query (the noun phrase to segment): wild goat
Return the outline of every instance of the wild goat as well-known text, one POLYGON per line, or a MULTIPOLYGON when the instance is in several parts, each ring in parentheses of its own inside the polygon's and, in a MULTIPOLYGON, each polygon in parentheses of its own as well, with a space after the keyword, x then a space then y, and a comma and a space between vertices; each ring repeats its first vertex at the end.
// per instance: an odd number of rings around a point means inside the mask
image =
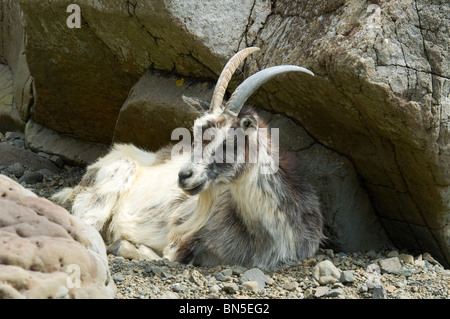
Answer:
POLYGON ((203 112, 202 116, 195 120, 193 128, 194 136, 201 135, 210 128, 214 129, 210 143, 194 143, 194 152, 175 153, 170 145, 156 152, 147 152, 132 145, 116 144, 108 154, 90 166, 79 185, 72 189, 68 188, 55 195, 54 199, 62 203, 70 200, 73 213, 99 230, 108 245, 122 239, 138 245, 143 244, 173 261, 208 266, 223 264, 273 269, 314 255, 323 238, 322 229, 323 224, 318 197, 310 184, 306 181, 296 156, 288 153, 278 153, 272 146, 271 138, 259 132, 267 126, 253 109, 244 105, 249 96, 262 84, 279 74, 290 72, 304 72, 312 74, 309 70, 297 66, 283 65, 262 70, 247 79, 236 89, 227 103, 223 104, 224 93, 233 74, 245 57, 260 49, 252 47, 243 50, 234 55, 224 68, 216 85, 211 103, 191 98, 183 98, 187 103, 203 112), (239 155, 235 142, 240 133, 246 141, 241 161, 235 161, 239 155), (264 170, 277 159, 277 168, 270 173, 264 170), (257 149, 258 161, 250 161, 251 151, 257 149), (204 152, 201 158, 194 159, 195 147, 204 152), (224 159, 217 161, 217 154, 224 159), (228 152, 222 153, 225 146, 228 152))

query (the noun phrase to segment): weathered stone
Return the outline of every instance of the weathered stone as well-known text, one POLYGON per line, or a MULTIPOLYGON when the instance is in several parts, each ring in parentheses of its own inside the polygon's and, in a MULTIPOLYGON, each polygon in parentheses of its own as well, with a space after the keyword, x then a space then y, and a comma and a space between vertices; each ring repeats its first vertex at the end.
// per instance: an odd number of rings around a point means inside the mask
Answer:
POLYGON ((259 287, 259 285, 257 281, 245 281, 247 282, 243 282, 242 285, 243 286, 247 289, 251 291, 252 291, 256 292, 260 290, 259 287))
POLYGON ((40 198, 5 176, 0 175, 0 238, 2 245, 0 252, 0 296, 15 298, 112 298, 114 294, 114 285, 110 276, 104 243, 97 231, 71 215, 64 209, 45 199, 40 198))
POLYGON ((399 260, 412 264, 414 264, 414 257, 412 255, 406 254, 401 254, 398 256, 399 260))
POLYGON ((257 281, 258 283, 259 289, 264 289, 265 285, 266 282, 268 278, 260 269, 256 268, 252 268, 252 269, 245 271, 244 273, 239 280, 239 283, 243 283, 249 281, 257 281))
POLYGON ((23 174, 25 170, 25 169, 21 163, 15 163, 11 165, 5 170, 10 174, 13 174, 16 178, 20 178, 23 174))
POLYGON ((346 270, 347 271, 342 271, 340 278, 340 282, 345 284, 348 283, 352 283, 356 280, 353 274, 353 272, 346 270))
POLYGON ((324 286, 320 286, 315 289, 314 297, 315 296, 317 298, 323 297, 326 293, 328 293, 330 289, 328 288, 330 287, 324 286))
POLYGON ((379 286, 374 287, 372 293, 372 299, 385 299, 387 298, 387 294, 386 290, 383 285, 379 285, 379 286))
POLYGON ((383 272, 387 272, 390 273, 395 272, 400 270, 402 266, 398 257, 394 257, 392 258, 384 259, 379 261, 380 267, 383 272))
POLYGON ((283 285, 283 289, 285 289, 291 291, 295 291, 298 287, 298 283, 297 281, 293 281, 287 280, 283 285))
POLYGON ((229 294, 233 294, 237 292, 239 289, 238 285, 234 283, 224 283, 223 286, 222 290, 229 294))
POLYGON ((21 178, 19 179, 19 183, 25 182, 27 184, 35 184, 41 182, 42 182, 43 178, 44 177, 42 173, 38 171, 33 171, 29 172, 25 172, 21 178))
POLYGON ((315 280, 316 280, 322 285, 332 284, 338 282, 341 276, 341 273, 339 269, 335 267, 333 263, 332 262, 328 260, 324 260, 316 265, 312 270, 312 274, 315 280))

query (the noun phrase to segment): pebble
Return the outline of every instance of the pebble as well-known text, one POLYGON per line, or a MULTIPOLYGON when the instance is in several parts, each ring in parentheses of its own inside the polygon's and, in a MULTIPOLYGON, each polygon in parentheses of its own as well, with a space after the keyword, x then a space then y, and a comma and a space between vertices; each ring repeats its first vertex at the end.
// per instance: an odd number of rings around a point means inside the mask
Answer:
POLYGON ((264 289, 266 281, 269 279, 267 277, 260 269, 256 268, 252 268, 252 269, 245 271, 239 281, 239 283, 242 283, 248 281, 257 281, 260 289, 264 289))
POLYGON ((291 291, 295 290, 297 289, 299 285, 298 282, 294 281, 287 280, 287 282, 286 280, 283 286, 283 290, 284 289, 291 291))
POLYGON ((20 178, 24 173, 25 169, 21 163, 17 163, 10 165, 6 170, 8 173, 13 175, 17 178, 20 178))
POLYGON ((332 284, 338 282, 341 276, 340 270, 336 268, 332 262, 328 260, 324 260, 318 264, 313 268, 313 273, 312 273, 315 280, 316 280, 322 285, 332 284))
POLYGON ((391 273, 399 271, 402 267, 402 266, 398 257, 391 257, 393 258, 389 258, 381 260, 379 262, 380 267, 383 272, 391 273))
POLYGON ((23 182, 27 184, 36 184, 42 182, 44 177, 42 173, 38 171, 28 171, 30 172, 25 172, 19 180, 19 183, 23 183, 23 182))
POLYGON ((243 282, 242 285, 243 286, 248 290, 255 292, 259 291, 259 285, 257 281, 245 281, 247 282, 243 282))
POLYGON ((222 290, 229 294, 233 294, 237 292, 239 289, 238 285, 234 283, 225 283, 223 286, 222 290))
POLYGON ((372 293, 372 299, 386 299, 387 297, 387 293, 385 288, 381 285, 374 287, 372 293))
POLYGON ((324 296, 329 292, 330 288, 326 286, 319 286, 321 287, 317 287, 315 291, 314 296, 317 298, 323 297, 324 296))
POLYGON ((356 282, 354 281, 356 280, 355 278, 352 271, 344 270, 346 271, 342 271, 340 278, 340 282, 345 284, 350 283, 356 282))

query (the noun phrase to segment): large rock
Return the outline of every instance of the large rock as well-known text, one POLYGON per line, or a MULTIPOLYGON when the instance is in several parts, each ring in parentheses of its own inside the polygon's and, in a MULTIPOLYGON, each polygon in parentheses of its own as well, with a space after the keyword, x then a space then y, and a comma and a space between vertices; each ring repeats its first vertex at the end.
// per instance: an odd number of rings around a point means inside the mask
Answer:
POLYGON ((183 101, 182 96, 195 97, 210 101, 214 87, 214 83, 195 81, 189 78, 172 75, 160 72, 147 72, 141 78, 131 89, 127 99, 121 109, 119 115, 114 136, 114 142, 133 143, 151 150, 155 151, 170 142, 172 132, 175 128, 184 127, 190 128, 198 115, 183 101))
MULTIPOLYGON (((202 0, 142 2, 132 1, 78 1, 82 11, 81 29, 68 29, 67 24, 67 1, 38 2, 29 0, 3 1, 1 6, 13 13, 2 21, 2 25, 14 23, 22 25, 3 29, 2 53, 10 65, 14 80, 20 76, 25 93, 18 109, 20 116, 27 116, 27 104, 34 103, 29 113, 33 121, 59 132, 96 142, 108 143, 112 140, 123 104, 131 88, 149 68, 174 74, 179 78, 189 76, 214 81, 228 58, 240 48, 251 45, 259 46, 262 50, 249 58, 230 86, 230 92, 245 77, 262 68, 280 64, 298 64, 309 68, 317 75, 313 78, 297 74, 280 77, 267 83, 252 97, 251 102, 274 113, 282 113, 306 130, 319 144, 336 151, 348 160, 356 170, 356 177, 367 191, 373 209, 395 245, 419 251, 429 251, 444 264, 450 265, 450 172, 449 129, 450 105, 449 101, 450 81, 448 55, 449 5, 446 1, 404 0, 394 2, 380 1, 373 4, 360 0, 337 0, 318 3, 280 1, 228 1, 214 2, 202 0), (4 36, 19 33, 24 24, 27 38, 4 36), (30 82, 25 61, 32 76, 30 82)), ((135 140, 143 141, 147 133, 143 129, 135 140)), ((344 224, 349 228, 352 222, 348 220, 344 224)))
POLYGON ((39 198, 34 194, 5 176, 0 175, 0 241, 2 249, 0 251, 0 298, 112 298, 114 294, 114 284, 111 279, 104 244, 98 232, 71 215, 64 209, 43 198, 39 198))
POLYGON ((448 54, 449 4, 443 1, 413 1, 405 0, 394 3, 380 1, 378 6, 361 1, 334 1, 312 6, 306 3, 299 5, 284 1, 277 1, 272 14, 265 23, 255 44, 266 49, 248 69, 252 72, 269 65, 291 63, 310 67, 317 76, 307 82, 299 76, 290 76, 288 81, 281 79, 269 82, 253 100, 261 105, 270 105, 274 111, 282 112, 299 122, 322 144, 345 155, 351 160, 369 193, 375 209, 394 243, 399 246, 422 251, 430 251, 448 265, 450 260, 450 187, 449 117, 450 113, 449 92, 450 87, 448 54), (283 47, 283 55, 278 53, 283 47))
POLYGON ((11 71, 8 65, 2 64, 0 60, 0 133, 4 133, 8 131, 16 131, 23 130, 24 124, 14 103, 14 98, 13 89, 14 83, 11 71))

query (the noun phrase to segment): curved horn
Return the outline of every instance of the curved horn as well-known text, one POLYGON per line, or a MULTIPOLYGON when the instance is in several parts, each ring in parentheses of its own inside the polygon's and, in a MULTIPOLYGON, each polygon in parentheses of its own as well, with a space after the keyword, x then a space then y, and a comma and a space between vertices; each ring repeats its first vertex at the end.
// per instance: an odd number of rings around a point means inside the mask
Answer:
POLYGON ((240 111, 244 104, 247 100, 260 86, 274 77, 281 74, 291 72, 302 72, 307 73, 313 76, 315 75, 309 70, 305 68, 297 66, 289 65, 282 65, 268 68, 260 71, 248 78, 236 88, 228 102, 225 107, 225 110, 236 116, 238 115, 240 111))
POLYGON ((227 88, 232 76, 241 63, 246 57, 260 49, 256 47, 250 47, 240 51, 233 56, 228 62, 225 66, 216 84, 211 103, 210 109, 213 113, 218 111, 222 111, 222 104, 223 98, 227 88))

